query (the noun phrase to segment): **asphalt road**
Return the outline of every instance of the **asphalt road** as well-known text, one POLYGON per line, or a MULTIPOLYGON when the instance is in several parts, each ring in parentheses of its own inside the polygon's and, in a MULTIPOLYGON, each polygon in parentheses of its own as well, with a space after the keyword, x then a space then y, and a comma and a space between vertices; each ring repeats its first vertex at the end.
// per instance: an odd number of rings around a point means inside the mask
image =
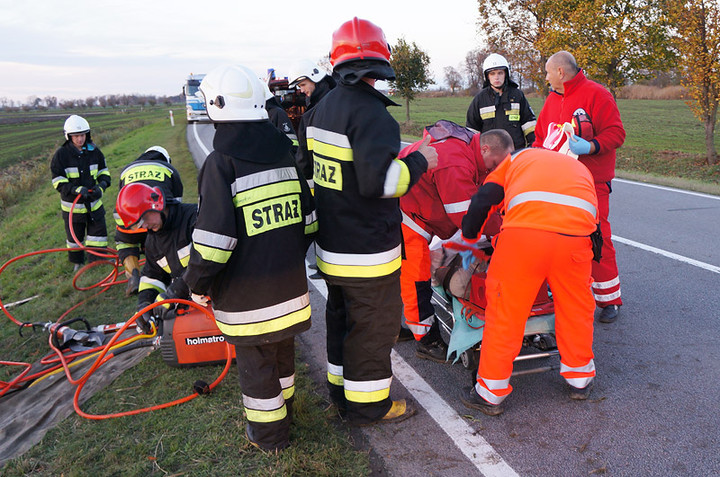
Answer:
MULTIPOLYGON (((460 389, 469 385, 473 375, 459 364, 437 364, 415 358, 413 342, 398 343, 393 354, 394 374, 392 397, 412 397, 422 405, 418 415, 404 423, 364 428, 360 444, 371 446, 379 475, 469 475, 578 476, 582 475, 655 476, 720 475, 720 415, 718 411, 720 388, 720 252, 716 247, 720 221, 720 198, 615 179, 611 199, 611 220, 620 271, 624 304, 619 320, 613 324, 596 323, 594 348, 598 379, 588 402, 570 401, 558 371, 512 377, 513 392, 504 403, 506 412, 497 418, 466 410, 457 398, 460 389)), ((318 391, 324 394, 325 362, 323 281, 311 281, 313 328, 299 338, 302 354, 318 384, 318 391)), ((189 126, 188 139, 194 157, 202 147, 192 143, 199 140, 211 150, 212 125, 189 126)))

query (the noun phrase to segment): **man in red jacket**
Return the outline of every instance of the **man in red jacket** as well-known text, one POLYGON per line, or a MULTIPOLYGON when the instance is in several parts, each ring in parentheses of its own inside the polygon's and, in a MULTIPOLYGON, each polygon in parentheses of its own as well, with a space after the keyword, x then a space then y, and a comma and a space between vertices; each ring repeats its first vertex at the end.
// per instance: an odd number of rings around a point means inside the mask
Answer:
POLYGON ((569 141, 569 149, 592 173, 599 204, 599 215, 603 239, 602 258, 599 263, 593 262, 592 273, 593 281, 592 286, 596 304, 600 308, 599 321, 605 323, 616 322, 622 301, 615 249, 611 240, 611 229, 609 221, 609 195, 611 191, 611 181, 615 175, 616 151, 623 143, 626 135, 615 100, 611 93, 599 84, 587 79, 571 54, 566 51, 559 51, 551 56, 546 63, 546 78, 552 89, 538 117, 535 133, 536 137, 533 147, 542 147, 558 151, 569 141), (575 134, 568 138, 559 131, 566 122, 573 124, 575 134))
MULTIPOLYGON (((406 323, 417 341, 416 357, 437 362, 446 362, 447 347, 441 339, 439 326, 431 300, 431 266, 429 244, 434 235, 443 240, 450 238, 459 229, 472 197, 483 182, 488 172, 484 163, 479 140, 480 134, 447 120, 442 120, 424 129, 423 140, 430 136, 432 145, 438 153, 438 167, 424 173, 414 187, 399 200, 403 219, 402 226, 405 256, 401 268, 401 289, 406 323)), ((400 152, 399 157, 403 158, 420 147, 422 140, 407 147, 400 152)))

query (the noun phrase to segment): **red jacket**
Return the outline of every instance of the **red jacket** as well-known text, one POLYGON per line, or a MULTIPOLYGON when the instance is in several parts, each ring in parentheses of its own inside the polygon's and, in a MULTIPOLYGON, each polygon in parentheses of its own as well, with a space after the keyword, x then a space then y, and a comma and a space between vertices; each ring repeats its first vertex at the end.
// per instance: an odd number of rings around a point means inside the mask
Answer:
MULTIPOLYGON (((442 239, 450 238, 460 227, 472 197, 483 182, 488 172, 485 167, 480 151, 479 136, 468 129, 446 120, 442 120, 424 130, 423 137, 429 135, 433 138, 430 144, 435 148, 438 154, 438 163, 437 167, 424 173, 408 193, 400 198, 400 208, 403 213, 430 235, 435 235, 442 239)), ((422 140, 402 149, 399 154, 400 159, 418 149, 422 140)), ((408 226, 406 217, 403 217, 404 222, 408 226)))
MULTIPOLYGON (((564 83, 564 95, 553 91, 549 94, 538 117, 535 131, 536 137, 532 147, 541 147, 548 133, 548 127, 551 122, 559 124, 571 121, 574 114, 580 109, 584 110, 590 118, 593 126, 595 147, 599 150, 594 154, 580 156, 579 159, 592 173, 595 183, 602 183, 610 181, 615 175, 616 151, 624 142, 626 135, 615 100, 610 92, 601 85, 586 78, 581 69, 573 79, 564 83)), ((561 147, 562 143, 555 150, 561 147)))

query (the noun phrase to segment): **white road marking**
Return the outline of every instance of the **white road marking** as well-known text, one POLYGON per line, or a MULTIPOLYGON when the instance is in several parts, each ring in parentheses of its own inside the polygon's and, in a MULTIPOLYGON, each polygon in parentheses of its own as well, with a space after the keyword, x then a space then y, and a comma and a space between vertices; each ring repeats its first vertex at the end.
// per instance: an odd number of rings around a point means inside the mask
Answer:
POLYGON ((682 262, 716 273, 720 273, 720 267, 689 258, 683 256, 638 242, 614 235, 612 235, 612 241, 617 242, 632 246, 682 262))
POLYGON ((690 191, 652 184, 645 183, 623 179, 614 178, 612 181, 615 182, 619 182, 633 185, 637 185, 656 189, 668 191, 690 195, 705 198, 716 200, 720 200, 720 196, 717 196, 698 192, 690 191))
POLYGON ((193 133, 196 140, 196 142, 200 147, 204 153, 206 157, 210 154, 211 151, 206 147, 200 138, 198 133, 197 130, 197 122, 196 122, 192 124, 193 133))
MULTIPOLYGON (((487 441, 460 416, 432 388, 402 357, 393 350, 391 354, 393 369, 393 376, 411 393, 413 397, 426 411, 455 444, 458 448, 483 475, 491 477, 519 476, 516 472, 509 466, 487 441)), ((327 300, 327 287, 324 280, 312 280, 312 284, 327 300)))

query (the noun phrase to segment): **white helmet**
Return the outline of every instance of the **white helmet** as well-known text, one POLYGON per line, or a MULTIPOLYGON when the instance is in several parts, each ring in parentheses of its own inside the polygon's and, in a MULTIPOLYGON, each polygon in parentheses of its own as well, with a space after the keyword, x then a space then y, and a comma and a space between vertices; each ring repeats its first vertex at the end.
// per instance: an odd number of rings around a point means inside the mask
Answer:
POLYGON ((275 96, 270 90, 268 85, 264 83, 263 82, 264 87, 264 91, 265 99, 266 101, 274 97, 275 96))
POLYGON ((156 145, 149 148, 144 152, 147 153, 151 151, 155 151, 161 153, 165 158, 168 163, 171 163, 171 159, 169 154, 166 149, 161 146, 156 145))
POLYGON ((218 122, 247 121, 256 121, 268 119, 268 115, 265 106, 265 87, 256 74, 250 69, 241 65, 225 65, 212 69, 202 81, 199 88, 204 97, 209 118, 213 121, 218 122))
POLYGON ((509 71, 509 64, 505 58, 501 55, 494 53, 492 53, 484 60, 483 65, 483 75, 487 75, 487 72, 494 69, 505 68, 509 71))
POLYGON ((70 115, 66 120, 64 124, 64 133, 66 140, 70 140, 69 135, 88 133, 90 132, 90 128, 89 124, 83 117, 76 115, 70 115))
POLYGON ((289 87, 294 87, 300 82, 307 78, 316 84, 328 74, 313 61, 307 59, 303 59, 296 62, 290 70, 289 83, 289 87))

